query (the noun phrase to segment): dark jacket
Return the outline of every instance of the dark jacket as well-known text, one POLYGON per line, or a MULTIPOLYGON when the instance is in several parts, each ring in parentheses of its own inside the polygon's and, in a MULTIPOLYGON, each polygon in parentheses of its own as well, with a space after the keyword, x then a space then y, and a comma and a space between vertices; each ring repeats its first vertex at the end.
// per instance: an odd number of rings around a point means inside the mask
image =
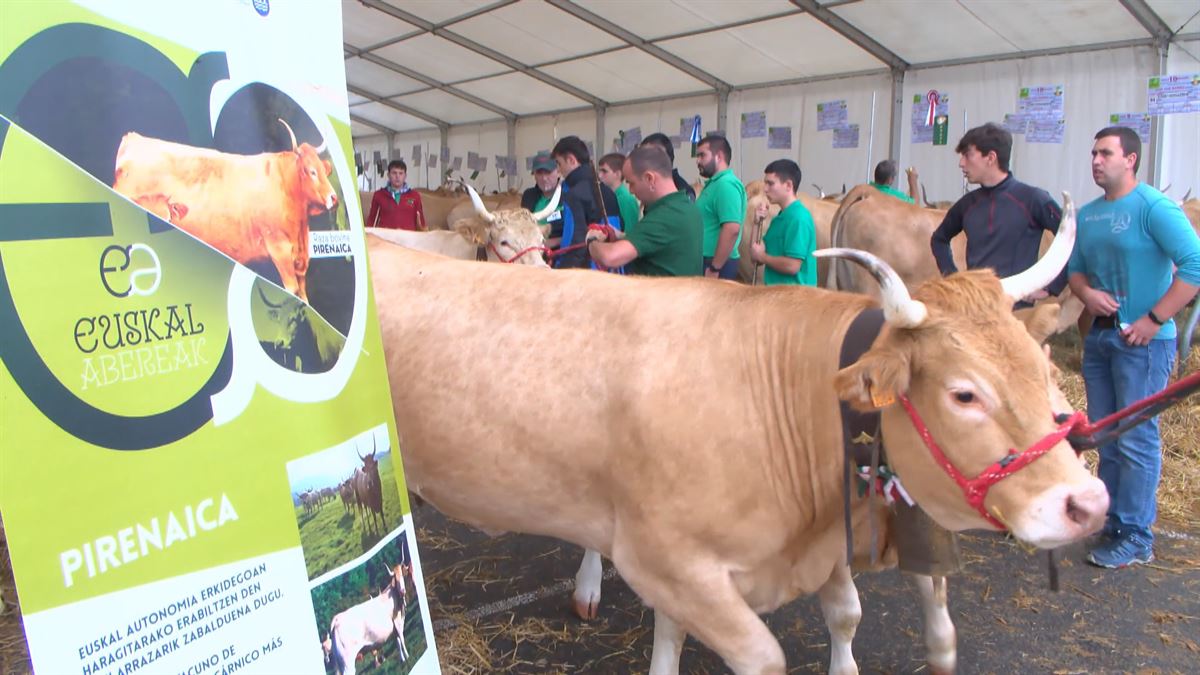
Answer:
MULTIPOLYGON (((967 269, 990 268, 1002 278, 1020 273, 1034 264, 1038 258, 1043 231, 1057 232, 1062 210, 1046 191, 1021 183, 1010 174, 994 187, 981 187, 965 195, 953 205, 931 238, 931 249, 942 274, 947 275, 957 271, 952 255, 950 240, 964 231, 967 238, 967 269)), ((1067 277, 1065 270, 1045 289, 1055 296, 1066 287, 1067 277)))
MULTIPOLYGON (((595 198, 596 183, 591 165, 581 165, 563 179, 564 191, 561 199, 564 205, 562 224, 552 228, 551 237, 564 237, 560 247, 584 243, 589 224, 604 222, 604 216, 595 198), (563 236, 569 217, 571 226, 570 242, 563 236)), ((590 259, 584 248, 565 254, 557 259, 555 267, 562 268, 590 268, 590 259)), ((608 186, 601 183, 599 186, 610 222, 620 222, 619 209, 615 194, 608 186)))
POLYGON ((695 189, 679 174, 678 170, 673 168, 672 171, 672 178, 677 190, 681 191, 686 193, 690 201, 694 203, 696 200, 696 196, 695 189))

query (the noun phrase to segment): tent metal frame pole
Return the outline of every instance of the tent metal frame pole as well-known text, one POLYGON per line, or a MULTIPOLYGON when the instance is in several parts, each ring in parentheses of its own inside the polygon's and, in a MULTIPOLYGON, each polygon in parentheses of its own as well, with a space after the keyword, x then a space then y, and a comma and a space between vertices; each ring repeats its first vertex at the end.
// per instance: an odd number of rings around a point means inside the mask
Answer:
MULTIPOLYGON (((1154 187, 1162 184, 1162 156, 1164 144, 1164 131, 1165 115, 1152 115, 1149 144, 1150 148, 1150 162, 1147 175, 1147 182, 1154 187)), ((1161 75, 1167 72, 1168 61, 1169 41, 1163 40, 1157 47, 1157 71, 1150 75, 1161 75)))
POLYGON ((896 161, 898 167, 901 160, 902 145, 904 89, 904 81, 905 71, 901 69, 893 69, 891 75, 890 102, 889 143, 888 157, 896 161))

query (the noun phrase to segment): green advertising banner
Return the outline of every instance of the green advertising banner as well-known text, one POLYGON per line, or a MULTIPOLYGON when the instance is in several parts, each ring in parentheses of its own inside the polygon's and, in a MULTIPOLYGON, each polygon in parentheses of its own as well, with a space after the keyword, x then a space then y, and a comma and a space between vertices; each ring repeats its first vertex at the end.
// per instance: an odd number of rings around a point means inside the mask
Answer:
POLYGON ((0 495, 0 503, 34 669, 42 673, 351 673, 360 654, 375 653, 378 673, 439 673, 400 457, 355 188, 338 4, 231 0, 179 3, 6 2, 0 23, 0 495))

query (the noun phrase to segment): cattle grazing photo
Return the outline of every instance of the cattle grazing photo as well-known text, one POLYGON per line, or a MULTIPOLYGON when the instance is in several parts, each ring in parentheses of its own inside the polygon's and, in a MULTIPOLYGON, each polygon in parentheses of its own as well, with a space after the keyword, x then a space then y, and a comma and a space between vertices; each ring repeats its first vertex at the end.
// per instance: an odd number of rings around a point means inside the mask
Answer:
POLYGON ((364 562, 314 588, 311 593, 316 621, 327 673, 334 675, 353 675, 357 673, 388 675, 404 675, 411 671, 427 647, 406 533, 401 531, 364 562))
POLYGON ((345 338, 313 309, 279 288, 259 278, 255 283, 255 293, 251 300, 251 312, 255 333, 262 348, 269 358, 290 371, 305 373, 320 373, 329 371, 335 364, 345 343, 345 338))
POLYGON ((289 462, 287 468, 291 496, 309 579, 314 579, 361 556, 399 526, 406 508, 396 486, 394 470, 394 455, 390 450, 386 426, 380 426, 329 449, 289 462))

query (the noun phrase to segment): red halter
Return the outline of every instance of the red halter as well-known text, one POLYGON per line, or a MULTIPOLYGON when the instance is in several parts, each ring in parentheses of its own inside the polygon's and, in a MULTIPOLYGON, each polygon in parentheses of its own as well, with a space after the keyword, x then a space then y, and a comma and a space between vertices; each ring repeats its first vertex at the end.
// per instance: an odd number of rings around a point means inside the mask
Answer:
POLYGON ((506 259, 497 249, 493 243, 489 242, 488 248, 498 259, 507 264, 512 264, 518 261, 524 255, 532 251, 540 251, 545 252, 549 250, 546 246, 530 246, 520 251, 510 258, 506 259))
POLYGON ((990 487, 1036 460, 1066 438, 1078 426, 1086 424, 1086 417, 1083 412, 1077 411, 1068 416, 1059 425, 1057 429, 1044 437, 1022 452, 1010 449, 1009 454, 986 469, 973 479, 967 479, 943 453, 907 396, 901 394, 899 398, 914 426, 935 460, 962 490, 967 502, 991 524, 1001 530, 1009 530, 1008 526, 987 511, 983 505, 990 487))

